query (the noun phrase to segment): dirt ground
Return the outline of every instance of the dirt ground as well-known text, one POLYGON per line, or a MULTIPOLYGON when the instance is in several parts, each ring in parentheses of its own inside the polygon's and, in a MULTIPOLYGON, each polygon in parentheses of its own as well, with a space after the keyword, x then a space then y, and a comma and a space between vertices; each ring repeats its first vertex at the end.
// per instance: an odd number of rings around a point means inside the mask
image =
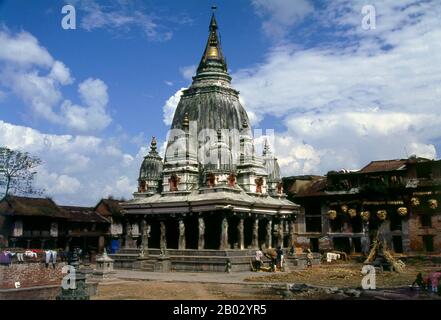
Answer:
MULTIPOLYGON (((259 272, 257 277, 247 277, 244 281, 253 282, 267 282, 276 283, 280 282, 287 283, 303 283, 320 286, 347 288, 356 288, 361 287, 361 281, 364 276, 361 272, 363 264, 336 264, 324 265, 304 270, 294 271, 274 274, 259 272)), ((403 273, 391 272, 390 271, 376 272, 376 284, 377 288, 384 288, 408 286, 413 283, 419 271, 424 275, 432 271, 441 270, 441 266, 437 266, 422 264, 414 264, 412 265, 407 265, 403 273)))
POLYGON ((149 281, 125 281, 113 284, 100 284, 98 288, 98 294, 91 299, 96 300, 195 300, 268 300, 283 299, 283 296, 276 293, 271 289, 267 288, 255 287, 248 285, 205 283, 196 283, 149 281))
MULTIPOLYGON (((197 278, 192 278, 193 282, 188 282, 153 280, 148 281, 138 280, 123 280, 112 283, 101 283, 98 287, 98 294, 91 299, 98 300, 129 300, 133 299, 150 300, 261 300, 300 299, 331 299, 336 298, 319 292, 305 292, 294 296, 286 290, 281 288, 287 288, 282 284, 306 284, 314 286, 349 288, 353 289, 360 288, 363 276, 361 272, 362 264, 337 264, 325 265, 304 270, 273 273, 259 272, 252 276, 244 277, 244 284, 236 283, 225 284, 221 283, 205 283, 197 282, 197 278), (278 289, 271 285, 266 286, 265 283, 281 284, 278 289)), ((433 271, 441 270, 441 266, 419 264, 407 265, 403 273, 385 271, 376 273, 376 283, 377 289, 383 289, 390 293, 398 293, 403 288, 412 284, 419 272, 426 274, 433 271)), ((429 299, 434 298, 429 295, 429 299)))

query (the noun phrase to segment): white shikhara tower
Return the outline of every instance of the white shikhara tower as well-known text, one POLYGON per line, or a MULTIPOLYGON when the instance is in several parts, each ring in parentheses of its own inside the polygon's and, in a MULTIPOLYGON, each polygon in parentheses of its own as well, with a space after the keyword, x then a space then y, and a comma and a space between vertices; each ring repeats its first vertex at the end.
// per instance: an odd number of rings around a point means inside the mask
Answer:
POLYGON ((218 36, 218 26, 213 13, 209 28, 209 37, 191 86, 184 90, 174 115, 163 161, 156 151, 156 139, 152 140, 150 153, 145 157, 140 170, 138 191, 134 193, 134 199, 123 204, 127 216, 135 220, 145 220, 144 225, 157 226, 159 241, 149 243, 154 247, 182 249, 245 249, 260 246, 291 245, 294 231, 292 225, 299 207, 287 200, 283 190, 279 166, 266 141, 262 157, 256 154, 249 119, 245 110, 239 101, 239 92, 231 87, 231 80, 218 36))

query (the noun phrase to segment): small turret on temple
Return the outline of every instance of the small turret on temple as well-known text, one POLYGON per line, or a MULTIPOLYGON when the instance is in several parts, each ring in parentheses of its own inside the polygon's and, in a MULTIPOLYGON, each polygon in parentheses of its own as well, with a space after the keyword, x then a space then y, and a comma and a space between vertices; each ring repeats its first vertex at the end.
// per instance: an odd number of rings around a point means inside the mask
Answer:
POLYGON ((162 179, 163 163, 161 158, 157 151, 157 142, 154 136, 151 141, 150 151, 144 158, 143 162, 141 166, 140 171, 138 182, 138 194, 146 196, 154 194, 160 192, 162 184, 161 179, 162 179))

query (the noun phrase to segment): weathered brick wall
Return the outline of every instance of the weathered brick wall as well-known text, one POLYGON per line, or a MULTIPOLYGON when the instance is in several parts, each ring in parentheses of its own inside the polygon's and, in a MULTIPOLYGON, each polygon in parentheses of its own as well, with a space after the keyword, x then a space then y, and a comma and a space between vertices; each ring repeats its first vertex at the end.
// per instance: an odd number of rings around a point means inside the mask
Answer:
POLYGON ((15 282, 20 282, 21 289, 22 288, 49 285, 61 285, 61 280, 63 277, 61 270, 65 263, 57 263, 54 270, 50 264, 47 269, 44 263, 38 262, 26 262, 24 263, 15 263, 9 266, 0 266, 0 289, 4 289, 15 288, 15 282))
POLYGON ((423 235, 432 235, 434 240, 434 248, 435 252, 440 253, 441 251, 441 213, 439 212, 436 214, 432 215, 431 219, 432 223, 432 227, 422 227, 420 219, 418 215, 414 214, 410 217, 409 222, 409 229, 410 247, 411 251, 416 252, 414 251, 424 252, 423 235))

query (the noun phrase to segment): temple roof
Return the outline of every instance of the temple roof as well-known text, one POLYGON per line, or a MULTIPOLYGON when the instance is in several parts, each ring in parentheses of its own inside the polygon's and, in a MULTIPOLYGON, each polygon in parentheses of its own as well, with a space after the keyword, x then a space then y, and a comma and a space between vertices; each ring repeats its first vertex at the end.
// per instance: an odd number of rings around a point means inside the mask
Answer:
POLYGON ((140 171, 139 180, 157 180, 161 178, 163 167, 162 159, 159 155, 157 151, 157 144, 156 139, 157 138, 153 137, 151 142, 150 151, 144 158, 144 160, 141 166, 140 171))
POLYGON ((218 33, 218 25, 213 12, 209 27, 209 35, 206 46, 197 70, 197 75, 209 69, 213 69, 227 73, 227 66, 225 58, 224 58, 218 33))
MULTIPOLYGON (((174 208, 174 212, 203 211, 222 210, 229 209, 238 212, 242 211, 246 212, 265 213, 279 214, 290 213, 299 210, 299 206, 284 198, 276 198, 269 196, 252 196, 243 191, 235 192, 227 192, 199 193, 199 191, 192 191, 189 195, 166 197, 157 194, 150 197, 136 198, 124 203, 124 208, 129 208, 134 209, 138 207, 144 211, 150 211, 145 213, 165 213, 170 212, 170 208, 174 208)), ((129 213, 138 213, 131 209, 129 213)))
MULTIPOLYGON (((213 13, 210 21, 208 38, 195 76, 190 87, 184 90, 176 109, 169 133, 163 166, 161 170, 163 178, 155 192, 135 192, 135 198, 121 205, 126 213, 133 214, 207 211, 224 210, 229 209, 239 212, 271 214, 290 214, 297 210, 298 206, 284 198, 283 194, 274 194, 274 182, 280 182, 280 170, 275 157, 267 153, 265 169, 263 159, 255 154, 255 149, 251 126, 247 113, 239 101, 239 92, 232 87, 218 32, 218 24, 213 13), (268 171, 270 171, 271 193, 267 186, 268 171), (215 183, 211 183, 214 175, 215 183)), ((147 155, 140 172, 140 178, 158 174, 159 170, 156 164, 160 162, 157 153, 147 155)))
MULTIPOLYGON (((231 87, 231 78, 227 70, 227 65, 222 50, 218 34, 218 25, 215 17, 213 13, 210 23, 208 39, 198 68, 191 85, 187 90, 184 90, 175 112, 172 124, 171 129, 183 129, 185 123, 196 123, 197 127, 197 135, 202 130, 211 129, 216 131, 219 129, 226 129, 230 130, 235 129, 239 132, 245 131, 251 135, 251 125, 247 114, 239 100, 239 92, 231 87)), ((169 140, 167 148, 175 142, 169 140)), ((233 149, 230 142, 228 148, 233 149)))

